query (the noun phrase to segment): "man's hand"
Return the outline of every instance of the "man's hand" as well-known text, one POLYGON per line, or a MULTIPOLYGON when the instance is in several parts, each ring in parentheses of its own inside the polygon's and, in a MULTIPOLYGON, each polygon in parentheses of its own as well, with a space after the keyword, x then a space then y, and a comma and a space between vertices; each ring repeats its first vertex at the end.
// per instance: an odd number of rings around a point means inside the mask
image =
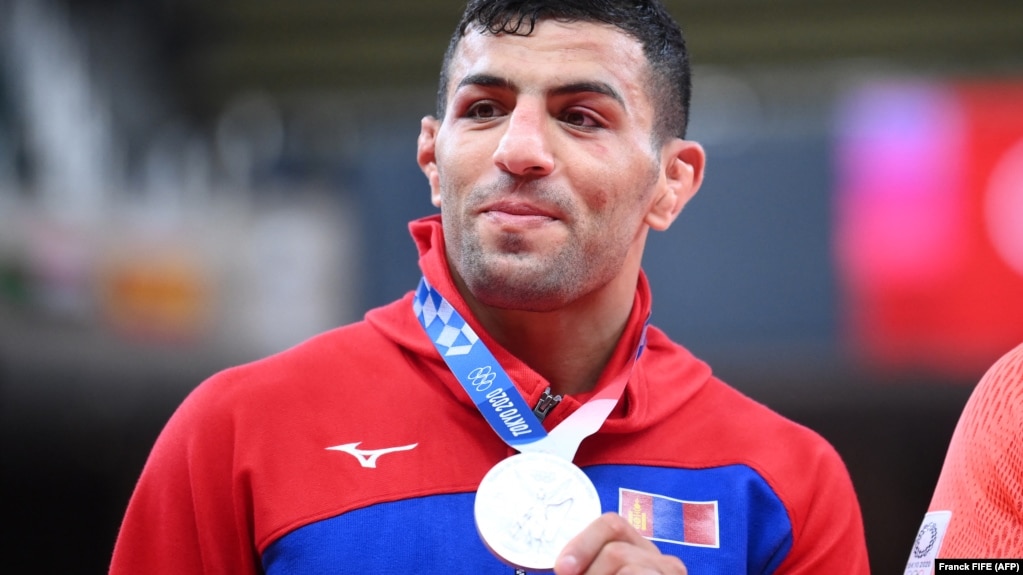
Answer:
POLYGON ((662 554, 654 544, 640 535, 624 518, 613 512, 609 512, 602 515, 568 543, 556 560, 554 570, 556 575, 601 575, 608 574, 631 575, 649 574, 676 575, 687 575, 687 569, 677 557, 662 554))

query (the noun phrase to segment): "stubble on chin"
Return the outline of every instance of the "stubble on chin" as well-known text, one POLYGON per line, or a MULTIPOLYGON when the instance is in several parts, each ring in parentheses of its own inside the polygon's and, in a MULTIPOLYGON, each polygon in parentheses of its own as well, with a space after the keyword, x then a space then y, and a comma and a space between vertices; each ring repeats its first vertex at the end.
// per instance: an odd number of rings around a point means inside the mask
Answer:
MULTIPOLYGON (((607 242, 594 243, 585 230, 571 228, 564 242, 556 244, 538 244, 524 235, 510 232, 484 238, 478 224, 479 210, 498 196, 512 193, 525 195, 542 204, 556 207, 569 227, 580 225, 583 221, 574 204, 566 198, 567 192, 548 186, 527 184, 509 192, 510 182, 505 181, 493 186, 476 188, 467 196, 459 213, 453 218, 445 214, 445 235, 451 264, 475 299, 485 305, 501 309, 543 312, 561 308, 610 280, 607 263, 615 258, 607 252, 607 242)), ((455 205, 454 201, 444 203, 448 206, 455 205)))
MULTIPOLYGON (((485 305, 503 309, 515 309, 531 311, 545 311, 557 308, 565 299, 566 286, 578 281, 577 274, 563 273, 559 279, 557 267, 563 267, 566 253, 542 253, 543 246, 536 246, 520 234, 508 232, 484 240, 478 227, 481 208, 498 197, 514 193, 530 196, 535 200, 558 206, 562 213, 572 213, 572 206, 564 200, 562 194, 551 188, 527 185, 510 191, 517 183, 503 180, 495 185, 475 188, 466 197, 458 214, 444 214, 445 235, 450 263, 475 298, 485 305)), ((441 205, 450 206, 456 204, 446 201, 441 205)), ((564 252, 566 246, 561 246, 560 252, 564 252)))
POLYGON ((526 311, 551 311, 564 305, 574 298, 583 280, 579 271, 578 250, 569 247, 554 255, 521 251, 521 238, 502 238, 497 249, 491 251, 483 247, 478 238, 472 239, 463 235, 457 265, 461 277, 475 298, 485 305, 503 309, 512 309, 526 311))

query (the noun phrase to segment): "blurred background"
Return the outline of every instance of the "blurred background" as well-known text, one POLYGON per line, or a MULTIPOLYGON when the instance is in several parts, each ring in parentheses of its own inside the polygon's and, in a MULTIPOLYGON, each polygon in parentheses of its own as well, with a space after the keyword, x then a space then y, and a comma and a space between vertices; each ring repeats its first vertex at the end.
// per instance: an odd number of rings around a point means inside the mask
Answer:
MULTIPOLYGON (((104 573, 121 516, 152 442, 175 407, 193 387, 217 370, 283 349, 412 290, 419 276, 405 222, 434 211, 414 157, 419 118, 432 112, 439 63, 462 6, 455 0, 328 1, 199 0, 0 0, 0 430, 5 572, 104 573)), ((842 453, 861 497, 874 573, 902 573, 957 418, 971 388, 994 360, 1023 339, 1023 4, 1017 0, 862 0, 668 0, 688 36, 696 71, 690 138, 703 142, 709 154, 706 184, 669 232, 652 236, 645 263, 654 291, 654 321, 739 389, 824 434, 842 453)))

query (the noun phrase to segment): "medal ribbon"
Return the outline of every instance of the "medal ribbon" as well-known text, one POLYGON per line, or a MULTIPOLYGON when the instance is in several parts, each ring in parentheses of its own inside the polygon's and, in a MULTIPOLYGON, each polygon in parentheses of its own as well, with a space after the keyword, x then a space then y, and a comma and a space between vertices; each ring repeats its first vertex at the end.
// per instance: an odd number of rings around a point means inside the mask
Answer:
POLYGON ((640 339, 628 369, 576 410, 554 429, 548 433, 500 364, 474 331, 454 308, 424 277, 420 282, 413 301, 413 309, 422 326, 451 371, 496 433, 511 447, 521 452, 534 451, 551 453, 571 461, 583 439, 598 430, 620 399, 637 360, 645 348, 648 323, 644 325, 640 339))

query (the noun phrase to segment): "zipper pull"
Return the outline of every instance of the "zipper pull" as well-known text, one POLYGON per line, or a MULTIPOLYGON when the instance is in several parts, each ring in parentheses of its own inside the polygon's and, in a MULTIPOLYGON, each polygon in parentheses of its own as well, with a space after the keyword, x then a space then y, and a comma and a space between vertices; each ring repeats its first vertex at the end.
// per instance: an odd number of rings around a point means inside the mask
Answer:
POLYGON ((543 393, 533 411, 534 415, 542 422, 549 414, 552 409, 562 400, 562 395, 551 395, 551 388, 548 386, 543 393))

